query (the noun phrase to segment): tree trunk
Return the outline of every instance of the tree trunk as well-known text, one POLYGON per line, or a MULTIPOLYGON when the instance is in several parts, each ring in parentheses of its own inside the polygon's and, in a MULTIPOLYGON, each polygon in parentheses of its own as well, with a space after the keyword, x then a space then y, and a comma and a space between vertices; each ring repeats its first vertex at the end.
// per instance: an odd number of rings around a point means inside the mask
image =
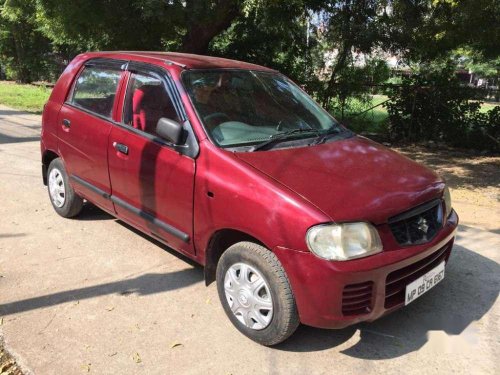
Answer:
POLYGON ((15 63, 16 75, 16 81, 20 83, 31 83, 32 79, 30 73, 25 64, 25 52, 23 44, 22 31, 18 30, 23 27, 12 23, 11 32, 15 48, 16 54, 14 58, 15 63))
POLYGON ((181 51, 190 53, 201 54, 206 54, 210 43, 214 37, 218 35, 223 31, 230 27, 235 18, 241 13, 236 0, 219 0, 213 9, 206 9, 211 6, 205 2, 200 2, 197 0, 186 1, 187 22, 188 30, 183 40, 181 51))
POLYGON ((352 13, 353 5, 351 1, 347 1, 341 5, 341 30, 339 38, 342 42, 339 48, 336 64, 332 70, 323 99, 323 105, 326 106, 332 96, 332 92, 337 80, 337 76, 346 66, 347 59, 351 54, 353 44, 352 42, 353 38, 351 25, 352 21, 352 13))
POLYGON ((350 54, 351 50, 351 44, 347 39, 343 44, 341 50, 339 50, 337 61, 333 69, 329 79, 323 100, 323 106, 326 106, 328 102, 331 97, 332 91, 334 87, 338 73, 342 71, 345 67, 347 58, 350 54))

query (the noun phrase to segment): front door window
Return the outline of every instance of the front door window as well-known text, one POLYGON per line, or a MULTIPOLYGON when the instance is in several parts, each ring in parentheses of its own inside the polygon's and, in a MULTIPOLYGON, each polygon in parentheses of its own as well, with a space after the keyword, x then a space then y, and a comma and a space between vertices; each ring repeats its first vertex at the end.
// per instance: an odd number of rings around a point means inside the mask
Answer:
POLYGON ((128 85, 124 108, 123 122, 127 125, 157 137, 156 128, 159 119, 163 117, 178 121, 179 119, 172 101, 161 80, 157 78, 143 74, 132 73, 128 85))

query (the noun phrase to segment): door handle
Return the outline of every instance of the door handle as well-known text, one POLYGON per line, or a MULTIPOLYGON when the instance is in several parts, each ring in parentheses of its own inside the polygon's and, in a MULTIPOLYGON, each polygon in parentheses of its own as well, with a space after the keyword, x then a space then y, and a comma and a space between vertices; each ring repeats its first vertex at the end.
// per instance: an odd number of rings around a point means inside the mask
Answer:
POLYGON ((114 142, 113 141, 113 146, 117 151, 126 155, 128 155, 128 146, 125 145, 120 143, 114 142))
POLYGON ((69 128, 70 128, 71 124, 71 121, 67 119, 63 119, 62 124, 64 127, 69 128))

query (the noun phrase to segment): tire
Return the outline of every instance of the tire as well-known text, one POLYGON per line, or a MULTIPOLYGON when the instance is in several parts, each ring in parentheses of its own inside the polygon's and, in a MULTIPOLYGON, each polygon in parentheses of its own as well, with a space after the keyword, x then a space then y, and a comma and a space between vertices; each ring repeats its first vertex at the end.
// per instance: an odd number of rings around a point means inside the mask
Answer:
POLYGON ((72 218, 79 214, 83 206, 83 199, 76 194, 70 183, 63 163, 60 158, 55 158, 50 164, 47 173, 47 187, 50 200, 55 211, 61 216, 67 218, 72 218))
POLYGON ((239 242, 228 248, 222 255, 218 263, 216 275, 218 294, 224 310, 231 321, 239 331, 254 341, 266 346, 271 346, 282 342, 294 333, 300 322, 293 293, 286 274, 276 255, 267 249, 257 244, 250 242, 239 242), (264 307, 260 309, 256 306, 264 307))

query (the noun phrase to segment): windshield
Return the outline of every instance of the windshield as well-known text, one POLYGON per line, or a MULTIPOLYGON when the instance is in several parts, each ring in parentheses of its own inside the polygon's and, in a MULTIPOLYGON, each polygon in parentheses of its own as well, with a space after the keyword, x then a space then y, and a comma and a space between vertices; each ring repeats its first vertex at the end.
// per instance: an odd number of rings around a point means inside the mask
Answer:
POLYGON ((221 147, 251 146, 285 133, 286 138, 295 139, 308 138, 332 131, 340 132, 344 129, 325 111, 320 107, 307 95, 293 83, 281 74, 243 70, 212 70, 208 71, 186 71, 182 77, 193 104, 211 138, 221 147))

